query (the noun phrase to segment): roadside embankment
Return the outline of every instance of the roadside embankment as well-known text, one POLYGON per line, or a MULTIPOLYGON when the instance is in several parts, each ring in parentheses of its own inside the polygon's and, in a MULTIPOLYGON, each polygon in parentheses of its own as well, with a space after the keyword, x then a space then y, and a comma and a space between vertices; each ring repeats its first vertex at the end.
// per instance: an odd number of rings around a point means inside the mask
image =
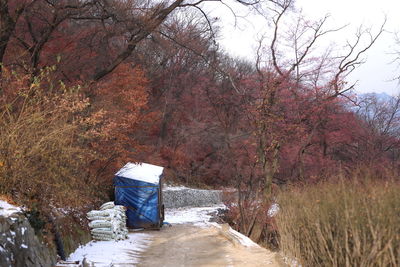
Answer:
POLYGON ((54 266, 56 261, 54 252, 53 254, 37 237, 34 230, 31 226, 28 220, 19 208, 13 206, 4 201, 0 201, 0 267, 7 267, 12 266, 17 267, 34 266, 49 267, 54 266))

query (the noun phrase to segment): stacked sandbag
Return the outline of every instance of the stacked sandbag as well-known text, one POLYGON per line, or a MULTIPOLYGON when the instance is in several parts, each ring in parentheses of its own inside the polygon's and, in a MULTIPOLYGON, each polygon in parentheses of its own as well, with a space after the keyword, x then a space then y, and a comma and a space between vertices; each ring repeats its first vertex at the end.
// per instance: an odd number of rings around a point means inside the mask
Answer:
POLYGON ((89 226, 91 229, 92 238, 98 240, 122 240, 127 238, 128 231, 126 225, 126 208, 123 206, 116 205, 112 202, 107 202, 102 205, 99 210, 93 210, 87 213, 87 217, 90 221, 89 226))

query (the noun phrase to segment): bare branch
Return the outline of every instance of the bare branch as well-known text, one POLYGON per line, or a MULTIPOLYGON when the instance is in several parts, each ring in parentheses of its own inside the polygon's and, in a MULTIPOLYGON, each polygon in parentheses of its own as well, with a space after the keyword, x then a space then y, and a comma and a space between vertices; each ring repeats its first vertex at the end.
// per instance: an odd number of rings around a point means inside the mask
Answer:
POLYGON ((173 11, 185 1, 183 0, 176 0, 171 4, 165 8, 160 9, 156 8, 152 15, 147 19, 145 24, 134 33, 132 34, 127 46, 126 49, 117 56, 112 63, 107 66, 94 74, 93 79, 94 81, 98 81, 112 71, 126 59, 130 56, 135 49, 137 44, 151 34, 167 17, 173 11))
POLYGON ((295 48, 297 51, 295 52, 296 54, 296 60, 288 72, 289 74, 297 68, 309 54, 310 50, 315 44, 319 38, 327 34, 339 31, 346 27, 346 25, 341 27, 323 31, 323 27, 330 15, 326 15, 326 16, 313 26, 308 27, 313 30, 313 37, 309 41, 304 51, 299 55, 298 53, 297 47, 295 48))
POLYGON ((278 73, 279 75, 283 76, 283 73, 279 66, 277 62, 276 49, 276 44, 278 36, 279 27, 279 23, 283 16, 291 5, 292 3, 292 1, 285 1, 286 5, 285 3, 282 7, 282 9, 279 13, 277 10, 278 16, 273 20, 274 24, 274 30, 273 37, 271 42, 270 47, 272 58, 272 62, 275 69, 278 73))
POLYGON ((342 89, 340 81, 342 77, 347 75, 353 71, 357 66, 365 62, 360 58, 366 53, 364 52, 368 51, 381 35, 384 31, 384 27, 386 23, 386 17, 378 32, 374 36, 370 31, 370 29, 364 30, 364 31, 360 28, 357 33, 355 42, 352 44, 348 42, 347 46, 349 49, 348 54, 344 55, 339 63, 338 70, 334 77, 334 79, 332 83, 335 94, 340 94, 340 91, 348 91, 348 89, 342 89), (369 37, 369 41, 363 48, 358 48, 362 38, 366 33, 369 37))
POLYGON ((240 94, 240 91, 233 79, 231 75, 220 68, 216 62, 210 62, 207 57, 202 54, 202 53, 195 50, 181 42, 178 41, 167 34, 163 32, 159 31, 157 32, 161 34, 161 35, 172 41, 178 45, 192 52, 196 55, 202 58, 207 65, 208 65, 219 73, 221 74, 228 79, 232 87, 236 92, 236 93, 240 94))

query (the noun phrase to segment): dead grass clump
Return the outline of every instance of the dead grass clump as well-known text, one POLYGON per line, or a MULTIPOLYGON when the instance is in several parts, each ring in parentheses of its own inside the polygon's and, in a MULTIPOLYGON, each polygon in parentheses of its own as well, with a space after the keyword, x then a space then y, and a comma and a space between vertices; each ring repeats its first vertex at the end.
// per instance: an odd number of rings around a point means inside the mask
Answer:
POLYGON ((280 246, 284 254, 299 261, 304 266, 400 266, 400 185, 398 181, 364 181, 357 179, 351 182, 325 183, 309 187, 288 189, 280 193, 278 202, 282 208, 276 219, 280 237, 280 246))

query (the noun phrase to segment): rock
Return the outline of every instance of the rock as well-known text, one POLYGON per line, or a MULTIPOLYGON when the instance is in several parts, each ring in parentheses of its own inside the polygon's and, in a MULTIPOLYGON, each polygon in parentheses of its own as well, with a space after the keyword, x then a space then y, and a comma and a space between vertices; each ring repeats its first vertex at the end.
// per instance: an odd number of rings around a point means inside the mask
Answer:
POLYGON ((14 267, 26 266, 28 267, 33 266, 41 267, 54 266, 56 261, 55 255, 43 244, 38 239, 34 231, 26 217, 21 212, 17 212, 10 215, 0 215, 0 266, 5 267, 16 266, 14 267))

